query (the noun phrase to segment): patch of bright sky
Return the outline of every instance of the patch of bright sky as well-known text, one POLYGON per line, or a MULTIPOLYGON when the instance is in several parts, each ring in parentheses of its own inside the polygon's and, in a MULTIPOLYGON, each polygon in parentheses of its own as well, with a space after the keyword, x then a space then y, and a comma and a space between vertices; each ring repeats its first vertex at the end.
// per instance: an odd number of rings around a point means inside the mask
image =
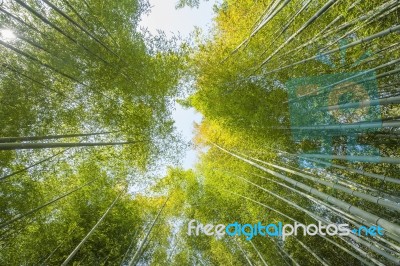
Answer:
POLYGON ((213 6, 216 1, 208 1, 206 2, 202 1, 198 9, 185 7, 181 9, 174 9, 178 0, 149 0, 151 7, 151 13, 148 15, 144 15, 139 25, 148 29, 152 34, 157 34, 157 30, 162 30, 169 38, 175 35, 179 35, 187 39, 196 26, 197 27, 206 30, 211 26, 213 15, 213 6))
POLYGON ((16 35, 11 30, 7 29, 0 29, 0 39, 4 40, 5 41, 11 41, 15 39, 16 39, 16 35))
MULTIPOLYGON (((185 39, 189 38, 191 32, 197 27, 205 31, 212 26, 213 10, 214 1, 202 2, 199 8, 185 8, 176 10, 175 7, 178 0, 150 0, 151 7, 151 13, 142 17, 142 20, 139 25, 147 30, 154 35, 157 35, 159 29, 164 32, 167 37, 180 36, 185 39)), ((187 142, 191 141, 194 135, 194 123, 200 123, 202 119, 201 114, 197 113, 193 108, 189 109, 185 109, 176 102, 172 111, 172 115, 175 121, 175 125, 178 131, 187 142)), ((186 169, 192 168, 197 160, 197 153, 193 150, 188 150, 184 159, 183 160, 183 167, 186 169)))

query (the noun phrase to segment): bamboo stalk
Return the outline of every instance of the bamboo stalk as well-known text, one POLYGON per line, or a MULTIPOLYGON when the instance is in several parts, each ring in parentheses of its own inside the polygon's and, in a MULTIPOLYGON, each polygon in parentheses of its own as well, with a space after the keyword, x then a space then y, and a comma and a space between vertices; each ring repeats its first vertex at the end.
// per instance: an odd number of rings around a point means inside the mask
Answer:
POLYGON ((86 85, 81 82, 70 75, 65 73, 62 71, 48 64, 43 62, 37 58, 32 55, 25 52, 1 40, 0 39, 0 44, 9 49, 27 58, 32 61, 53 71, 60 75, 69 79, 79 84, 86 86, 86 85))
POLYGON ((76 27, 82 31, 92 39, 103 47, 112 54, 118 58, 120 57, 106 45, 96 37, 87 30, 80 25, 66 14, 59 8, 58 7, 47 0, 43 0, 44 4, 45 3, 63 17, 76 27))
POLYGON ((14 15, 5 9, 0 6, 0 11, 7 15, 8 16, 19 22, 29 28, 41 34, 42 33, 33 26, 25 22, 25 21, 18 17, 14 15))
POLYGON ((397 97, 392 97, 382 98, 374 100, 364 100, 359 102, 355 102, 337 105, 328 106, 322 107, 317 110, 321 111, 330 111, 342 109, 357 108, 362 108, 372 106, 382 106, 392 104, 396 104, 400 103, 400 96, 395 96, 397 97))
MULTIPOLYGON (((335 82, 331 84, 329 84, 306 93, 307 94, 302 95, 297 98, 296 97, 296 101, 303 98, 304 97, 309 96, 316 93, 319 94, 319 93, 323 93, 325 90, 337 85, 340 85, 347 81, 351 80, 364 75, 367 75, 383 68, 394 65, 400 62, 400 59, 396 59, 368 70, 357 73, 351 76, 335 82)), ((352 85, 349 84, 342 87, 343 89, 352 85)), ((289 101, 287 102, 291 102, 293 101, 289 101)))
POLYGON ((95 90, 88 85, 63 72, 52 66, 48 64, 43 62, 37 58, 13 46, 7 43, 0 40, 0 44, 13 51, 23 56, 28 58, 28 59, 37 63, 40 65, 50 69, 51 70, 59 74, 64 77, 69 79, 85 87, 89 87, 95 93, 109 100, 115 105, 119 108, 117 100, 113 99, 101 92, 97 90, 95 90))
MULTIPOLYGON (((94 15, 93 16, 93 11, 86 1, 84 0, 83 1, 86 6, 88 13, 95 19, 97 24, 100 25, 113 42, 117 45, 117 43, 115 39, 110 32, 98 18, 94 15)), ((76 10, 67 0, 63 0, 70 8, 81 20, 87 27, 90 24, 85 20, 83 18, 76 10)))
MULTIPOLYGON (((50 149, 54 148, 71 147, 83 147, 104 146, 108 146, 127 145, 131 144, 138 143, 137 141, 127 141, 125 142, 114 142, 82 143, 0 143, 0 150, 11 150, 32 149, 50 149)), ((143 141, 138 141, 141 142, 145 142, 143 141)))
POLYGON ((264 266, 268 266, 267 262, 265 260, 259 251, 254 244, 253 241, 249 240, 251 241, 249 241, 253 248, 256 252, 258 256, 261 260, 263 262, 264 266))
POLYGON ((298 238, 294 237, 292 238, 294 239, 305 249, 311 254, 312 254, 314 258, 318 260, 321 264, 321 265, 328 266, 329 266, 325 261, 314 252, 306 245, 301 241, 298 238))
MULTIPOLYGON (((337 247, 350 255, 358 260, 364 264, 369 266, 373 266, 373 264, 372 264, 364 259, 364 258, 345 248, 341 245, 338 244, 330 239, 326 237, 324 239, 337 247)), ((351 246, 356 249, 357 247, 353 245, 351 246)), ((364 255, 367 253, 363 252, 364 255)))
MULTIPOLYGON (((46 263, 55 253, 61 246, 62 248, 62 245, 66 243, 62 242, 45 258, 40 264, 41 266, 45 266, 47 265, 46 263)), ((76 229, 76 225, 73 230, 67 235, 70 236, 74 233, 74 232, 76 229)))
POLYGON ((289 153, 279 150, 277 151, 288 154, 292 156, 295 156, 299 158, 318 163, 328 166, 329 166, 354 173, 360 174, 369 177, 397 184, 400 184, 400 179, 393 178, 378 174, 366 172, 367 171, 347 167, 340 165, 320 160, 309 158, 307 158, 303 156, 289 153))
POLYGON ((260 160, 252 157, 247 157, 255 161, 260 162, 264 164, 284 171, 288 173, 294 174, 302 177, 308 180, 310 180, 316 183, 321 184, 326 186, 340 191, 345 193, 368 201, 385 207, 394 210, 400 211, 400 205, 387 199, 373 196, 360 192, 347 188, 343 186, 326 181, 317 178, 300 172, 296 171, 277 165, 260 160))
POLYGON ((84 134, 74 134, 54 135, 41 136, 23 137, 0 137, 0 143, 20 142, 21 141, 31 141, 42 140, 57 139, 70 138, 79 137, 94 136, 101 135, 105 135, 118 132, 119 131, 111 131, 109 132, 90 133, 84 134))
MULTIPOLYGON (((289 55, 293 56, 295 54, 303 48, 315 43, 316 42, 321 39, 325 39, 329 36, 340 31, 350 27, 361 21, 362 21, 374 18, 375 16, 379 15, 382 9, 386 9, 388 5, 388 3, 384 3, 384 4, 375 9, 371 11, 370 11, 366 14, 361 15, 358 19, 348 22, 344 23, 330 31, 326 32, 323 36, 319 36, 333 25, 339 20, 343 18, 343 15, 341 15, 336 18, 310 40, 307 42, 285 53, 280 57, 279 58, 289 55)), ((355 5, 352 5, 348 10, 348 13, 353 7, 354 9, 355 5)), ((357 4, 358 1, 357 1, 353 4, 357 4)), ((393 3, 389 3, 390 6, 393 3)), ((393 0, 391 1, 395 1, 397 0, 393 0)), ((282 64, 281 66, 278 67, 282 67, 282 64)))
POLYGON ((285 0, 280 6, 273 10, 271 14, 267 16, 257 28, 251 33, 249 38, 247 39, 250 39, 256 35, 263 27, 279 13, 283 8, 289 4, 291 0, 285 0))
POLYGON ((136 236, 138 232, 138 230, 136 230, 133 235, 132 238, 132 239, 128 247, 128 248, 124 254, 124 255, 121 261, 120 266, 123 266, 124 263, 129 253, 129 252, 131 249, 135 240, 136 236))
MULTIPOLYGON (((280 56, 278 56, 278 58, 282 58, 288 55, 289 55, 293 56, 303 48, 315 43, 321 39, 325 39, 331 35, 341 31, 355 24, 364 18, 364 16, 362 16, 358 19, 354 21, 344 23, 340 25, 329 31, 327 30, 329 29, 340 20, 344 18, 344 16, 343 15, 339 15, 333 20, 324 28, 314 36, 310 40, 295 48, 285 53, 280 56)), ((356 7, 361 0, 356 0, 347 10, 347 12, 349 12, 356 7)))
MULTIPOLYGON (((329 224, 325 220, 317 216, 309 211, 290 201, 280 196, 275 193, 260 186, 242 177, 238 176, 237 177, 239 178, 246 182, 247 182, 257 187, 262 190, 267 192, 272 195, 283 201, 297 209, 307 214, 311 217, 316 217, 314 218, 318 221, 322 221, 326 224, 329 224)), ((379 249, 354 235, 351 234, 347 237, 349 237, 361 244, 369 248, 378 254, 383 256, 388 259, 397 264, 400 263, 400 259, 393 256, 379 249)))
POLYGON ((302 6, 292 17, 283 27, 278 35, 275 39, 275 40, 281 36, 282 34, 286 32, 286 31, 295 20, 309 5, 312 1, 313 0, 307 0, 307 2, 303 3, 302 6))
POLYGON ((325 47, 328 48, 334 44, 342 40, 351 34, 373 22, 383 18, 394 11, 400 7, 397 0, 393 0, 383 4, 383 5, 377 8, 377 12, 371 17, 367 18, 362 24, 355 27, 351 30, 342 35, 342 36, 327 44, 325 47))
MULTIPOLYGON (((225 190, 227 192, 247 200, 264 207, 283 216, 284 217, 294 222, 300 223, 300 222, 293 218, 275 209, 270 207, 267 205, 256 200, 252 199, 248 197, 231 191, 225 190)), ((300 266, 291 256, 281 249, 285 254, 285 255, 289 257, 295 265, 300 266)), ((356 246, 352 245, 354 244, 349 243, 349 245, 356 249, 358 251, 362 254, 367 254, 364 252, 356 246)), ((370 258, 370 259, 375 262, 378 266, 380 262, 377 261, 372 258, 370 258)), ((313 215, 313 214, 307 211, 306 211, 314 219, 316 219, 313 215)), ((365 261, 366 260, 360 260, 362 261, 368 265, 372 265, 371 264, 365 261)), ((327 238, 321 235, 320 235, 323 239, 329 239, 327 238)), ((358 259, 359 256, 354 257, 358 259)), ((351 252, 350 252, 350 254, 355 254, 351 252)), ((280 248, 279 244, 277 246, 280 248)), ((380 265, 384 266, 385 265, 381 264, 380 265)))
POLYGON ((86 22, 86 21, 73 6, 66 0, 62 0, 71 10, 84 24, 87 27, 89 27, 89 23, 86 22))
POLYGON ((236 53, 240 48, 248 43, 271 19, 282 9, 292 0, 287 0, 277 8, 278 4, 279 4, 280 0, 276 0, 278 1, 273 2, 260 19, 257 20, 261 22, 257 24, 253 29, 249 36, 238 45, 228 56, 221 61, 221 63, 225 62, 229 57, 230 56, 236 53))
MULTIPOLYGON (((282 252, 285 256, 289 258, 292 263, 296 266, 300 266, 294 258, 278 244, 277 245, 277 241, 273 240, 276 245, 274 246, 277 246, 278 250, 278 251, 282 252)), ((293 264, 288 264, 290 266, 293 264)), ((283 255, 281 255, 282 257, 283 259, 283 255)), ((286 260, 284 261, 287 263, 286 260)))
POLYGON ((227 150, 223 148, 216 144, 211 143, 216 147, 222 151, 232 156, 257 168, 274 176, 285 181, 310 193, 352 214, 357 215, 369 222, 373 224, 379 225, 395 235, 400 237, 400 226, 378 216, 363 210, 353 205, 336 198, 325 193, 319 191, 298 181, 296 181, 283 175, 259 165, 256 163, 246 159, 227 150))
POLYGON ((114 206, 122 195, 123 193, 121 192, 115 199, 103 215, 87 234, 76 247, 69 255, 66 259, 61 265, 64 266, 68 265, 68 264, 73 258, 79 250, 88 239, 94 232, 101 223, 105 218, 110 211, 114 206))
POLYGON ((328 10, 331 6, 335 4, 338 0, 330 0, 319 10, 304 24, 282 44, 264 60, 261 64, 259 68, 263 66, 267 63, 281 50, 289 43, 293 40, 309 26, 317 19, 328 10))
POLYGON ((82 48, 87 52, 93 56, 97 58, 104 63, 108 65, 110 65, 110 63, 108 62, 100 56, 93 52, 89 49, 83 45, 81 44, 75 39, 65 32, 60 28, 56 25, 40 14, 31 7, 21 0, 15 0, 18 4, 27 10, 32 14, 41 20, 41 21, 49 26, 54 29, 65 37, 72 42, 82 48))
MULTIPOLYGON (((292 170, 296 170, 296 171, 314 176, 315 175, 324 175, 324 179, 336 183, 341 184, 347 188, 351 188, 356 187, 369 192, 377 194, 383 194, 390 200, 396 202, 400 202, 400 198, 398 198, 392 195, 385 193, 382 191, 378 189, 358 183, 338 175, 325 171, 320 171, 323 169, 318 169, 317 173, 311 172, 313 171, 308 171, 304 168, 299 168, 288 164, 286 167, 292 170)), ((274 162, 279 165, 280 161, 278 163, 276 159, 274 162)), ((284 158, 290 160, 291 160, 291 157, 284 158)), ((293 163, 298 163, 294 161, 293 161, 293 163)), ((283 159, 282 162, 284 161, 283 159)))
POLYGON ((363 245, 374 251, 376 253, 382 256, 398 265, 400 264, 400 259, 393 256, 383 251, 370 243, 369 243, 354 235, 350 234, 349 237, 350 238, 358 243, 363 245))
POLYGON ((306 59, 301 60, 294 63, 271 70, 264 73, 265 74, 270 74, 291 67, 311 61, 316 59, 319 57, 326 56, 341 50, 341 49, 345 49, 353 47, 360 44, 367 43, 377 38, 380 38, 393 33, 400 31, 400 25, 396 25, 398 26, 393 26, 377 33, 353 42, 349 44, 343 46, 339 48, 333 49, 324 53, 313 56, 306 59))
POLYGON ((365 122, 360 123, 344 124, 325 125, 309 126, 295 126, 289 127, 293 130, 343 130, 364 129, 380 128, 387 127, 400 127, 400 121, 393 120, 395 121, 387 121, 365 122))
POLYGON ((98 179, 99 178, 96 178, 87 183, 68 192, 48 202, 29 211, 25 213, 17 215, 11 219, 0 224, 0 228, 3 228, 32 214, 56 202, 64 198, 85 187, 90 185, 98 179))
POLYGON ((34 167, 43 163, 51 160, 60 155, 64 153, 71 148, 67 148, 51 156, 37 162, 29 166, 11 173, 7 175, 0 177, 0 181, 3 181, 13 176, 26 171, 34 167))
POLYGON ((331 160, 332 159, 350 161, 362 162, 375 163, 383 163, 396 164, 400 164, 400 158, 387 157, 371 156, 361 156, 341 155, 336 155, 316 154, 304 154, 301 156, 308 158, 308 157, 322 159, 327 159, 331 160))
POLYGON ((129 261, 128 265, 131 266, 136 265, 136 260, 140 253, 146 241, 159 218, 167 203, 169 199, 169 196, 165 201, 160 209, 157 214, 155 219, 153 221, 145 237, 138 248, 131 260, 129 261))
POLYGON ((265 9, 260 17, 257 19, 252 28, 252 32, 253 31, 258 27, 260 26, 263 21, 271 15, 271 14, 276 8, 281 1, 282 0, 272 0, 265 9))
POLYGON ((250 266, 253 266, 253 264, 247 255, 243 248, 240 244, 239 241, 238 241, 234 238, 233 237, 234 241, 239 248, 239 249, 245 258, 247 262, 250 266))
MULTIPOLYGON (((52 41, 57 43, 60 44, 55 38, 53 38, 47 34, 39 30, 33 26, 25 22, 19 18, 15 16, 7 11, 0 8, 0 10, 8 16, 17 21, 21 24, 30 29, 31 29, 39 34, 44 38, 47 40, 52 40, 52 41)), ((67 58, 60 58, 59 55, 55 55, 51 53, 46 49, 48 53, 56 59, 56 60, 70 63, 72 62, 71 59, 67 58)), ((29 43, 33 43, 33 41, 29 40, 29 39, 18 36, 21 39, 29 43)), ((70 51, 68 52, 72 52, 72 51, 69 47, 65 47, 70 51)), ((82 69, 81 72, 83 71, 82 69)))
MULTIPOLYGON (((287 185, 282 183, 258 174, 250 173, 251 175, 256 176, 263 179, 276 184, 293 192, 309 200, 314 204, 320 205, 324 207, 337 216, 347 221, 355 226, 360 227, 362 224, 368 226, 372 226, 372 224, 364 221, 359 218, 347 213, 320 200, 311 195, 305 193, 287 185)), ((394 244, 379 236, 376 236, 376 238, 385 243, 391 246, 391 252, 400 252, 400 247, 394 244)), ((400 238, 388 233, 389 237, 395 241, 400 242, 400 238)), ((234 175, 233 173, 230 174, 234 175)))

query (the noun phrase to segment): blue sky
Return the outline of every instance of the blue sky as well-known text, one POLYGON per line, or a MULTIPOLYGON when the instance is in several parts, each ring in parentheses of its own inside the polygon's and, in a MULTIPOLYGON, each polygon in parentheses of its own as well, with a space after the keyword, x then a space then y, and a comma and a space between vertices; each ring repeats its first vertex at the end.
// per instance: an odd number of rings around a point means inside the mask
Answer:
POLYGON ((213 14, 213 5, 215 1, 202 2, 198 9, 185 8, 176 10, 175 6, 178 0, 149 0, 152 7, 151 12, 148 16, 143 16, 140 25, 147 28, 151 33, 156 34, 158 29, 163 31, 170 37, 179 33, 182 37, 187 38, 196 26, 206 30, 211 25, 213 14))
MULTIPOLYGON (((213 12, 213 5, 215 1, 202 2, 198 9, 185 8, 177 10, 174 8, 178 0, 150 0, 152 8, 151 14, 143 16, 140 26, 148 29, 152 34, 156 35, 158 30, 164 31, 167 36, 171 37, 175 35, 179 35, 185 39, 189 37, 191 32, 197 27, 206 30, 211 27, 213 12)), ((194 122, 199 123, 203 117, 193 109, 185 109, 176 103, 172 112, 176 127, 186 141, 190 141, 193 137, 194 122)), ((193 150, 188 150, 183 161, 183 167, 186 169, 193 167, 197 159, 197 153, 193 150)))

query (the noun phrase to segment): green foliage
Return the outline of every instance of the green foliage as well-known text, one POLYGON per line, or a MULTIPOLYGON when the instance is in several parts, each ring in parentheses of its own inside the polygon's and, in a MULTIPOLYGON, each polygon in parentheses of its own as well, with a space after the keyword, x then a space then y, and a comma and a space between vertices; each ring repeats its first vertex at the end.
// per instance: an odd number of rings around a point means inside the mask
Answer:
MULTIPOLYGON (((18 38, 7 40, 1 39, 0 52, 2 58, 0 84, 0 117, 3 122, 0 132, 0 137, 38 136, 106 132, 111 133, 102 135, 59 139, 60 142, 134 142, 130 145, 82 148, 0 151, 0 177, 6 177, 0 181, 1 225, 1 240, 0 265, 60 265, 66 257, 93 227, 117 195, 120 188, 138 184, 145 185, 148 181, 140 176, 164 163, 175 162, 179 155, 175 148, 181 143, 174 132, 173 121, 170 115, 172 100, 178 93, 177 84, 181 77, 183 65, 183 54, 176 50, 176 39, 168 42, 163 38, 150 37, 137 30, 141 14, 148 11, 148 3, 144 1, 128 0, 118 1, 95 1, 58 0, 54 1, 8 1, 1 5, 0 20, 3 29, 10 29, 18 38)), ((86 265, 119 264, 129 246, 136 247, 138 240, 133 235, 142 229, 147 218, 137 201, 126 188, 116 205, 73 259, 73 264, 80 263, 86 265)), ((44 139, 43 143, 55 141, 44 139)))
MULTIPOLYGON (((398 97, 398 62, 389 64, 399 57, 397 31, 372 39, 364 39, 398 24, 398 1, 338 1, 320 12, 327 1, 271 1, 225 0, 215 6, 215 27, 204 38, 199 31, 194 35, 195 46, 178 45, 179 40, 145 34, 137 30, 140 16, 149 10, 149 2, 140 0, 107 1, 103 0, 3 1, 0 7, 0 23, 4 29, 11 29, 18 38, 7 40, 0 38, 1 71, 0 76, 0 138, 110 132, 102 135, 78 136, 56 139, 62 143, 99 143, 133 142, 129 145, 0 151, 0 265, 59 265, 94 227, 113 201, 122 193, 115 205, 72 259, 72 265, 139 265, 247 265, 263 265, 260 255, 270 265, 321 265, 321 259, 329 265, 362 265, 366 262, 391 265, 398 250, 398 236, 389 235, 374 239, 363 238, 367 244, 341 237, 299 236, 285 239, 256 237, 250 242, 241 237, 189 236, 186 227, 192 219, 204 224, 301 222, 307 224, 323 220, 332 223, 366 224, 365 219, 351 210, 359 208, 394 224, 398 222, 398 213, 381 203, 399 202, 397 179, 400 169, 396 164, 358 162, 336 159, 325 163, 326 168, 311 168, 311 162, 297 156, 322 145, 316 137, 303 140, 293 138, 287 83, 293 78, 316 77, 375 69, 379 98, 398 97), (175 99, 187 94, 180 88, 193 85, 191 96, 176 101, 186 108, 193 107, 203 115, 203 121, 196 126, 195 144, 200 154, 196 169, 186 170, 171 166, 164 177, 155 179, 148 177, 164 163, 174 164, 179 159, 183 145, 175 131, 170 109, 175 99), (352 190, 380 199, 376 202, 360 199, 352 190), (330 203, 333 197, 353 206, 345 209, 330 203), (278 174, 272 174, 255 167, 255 163, 278 174), (365 40, 344 50, 346 45, 361 39, 365 40), (316 191, 324 193, 330 197, 316 197, 316 191), (299 184, 314 188, 305 191, 299 184), (305 173, 317 179, 304 178, 305 173)), ((395 101, 379 106, 383 121, 395 122, 373 132, 360 131, 354 136, 358 142, 378 149, 381 157, 399 158, 398 126, 390 126, 398 122, 399 108, 395 101)), ((347 156, 349 136, 325 129, 311 134, 332 136, 332 152, 347 156)), ((199 7, 199 0, 179 0, 176 8, 199 7)), ((43 144, 53 143, 54 139, 45 137, 33 143, 43 144)), ((346 115, 356 119, 359 112, 350 112, 346 115)), ((344 97, 342 104, 350 101, 352 97, 344 97)))

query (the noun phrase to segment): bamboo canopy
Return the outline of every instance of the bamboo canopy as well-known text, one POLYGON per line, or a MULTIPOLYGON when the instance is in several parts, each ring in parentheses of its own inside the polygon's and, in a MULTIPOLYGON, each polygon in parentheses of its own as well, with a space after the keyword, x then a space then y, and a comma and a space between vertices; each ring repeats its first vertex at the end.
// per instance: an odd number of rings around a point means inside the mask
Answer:
MULTIPOLYGON (((149 1, 138 0, 47 0, 39 1, 0 1, 0 52, 2 57, 0 79, 0 240, 1 250, 0 265, 285 265, 400 265, 400 180, 399 176, 400 104, 399 1, 291 0, 221 0, 213 6, 213 21, 208 29, 196 28, 189 38, 148 29, 145 16, 155 16, 149 1), (194 122, 192 140, 179 133, 180 106, 199 112, 202 120, 194 122), (263 229, 287 228, 295 224, 325 226, 326 231, 261 236, 263 229), (350 233, 330 235, 328 225, 346 225, 350 233), (187 167, 185 154, 189 148, 200 155, 187 167), (234 237, 226 230, 236 225, 234 237)), ((185 15, 189 8, 199 7, 203 0, 176 0, 176 8, 185 15)), ((194 23, 174 11, 181 23, 191 27, 194 23)), ((171 21, 156 20, 168 26, 171 21)), ((163 8, 162 12, 170 17, 169 10, 163 8)))

